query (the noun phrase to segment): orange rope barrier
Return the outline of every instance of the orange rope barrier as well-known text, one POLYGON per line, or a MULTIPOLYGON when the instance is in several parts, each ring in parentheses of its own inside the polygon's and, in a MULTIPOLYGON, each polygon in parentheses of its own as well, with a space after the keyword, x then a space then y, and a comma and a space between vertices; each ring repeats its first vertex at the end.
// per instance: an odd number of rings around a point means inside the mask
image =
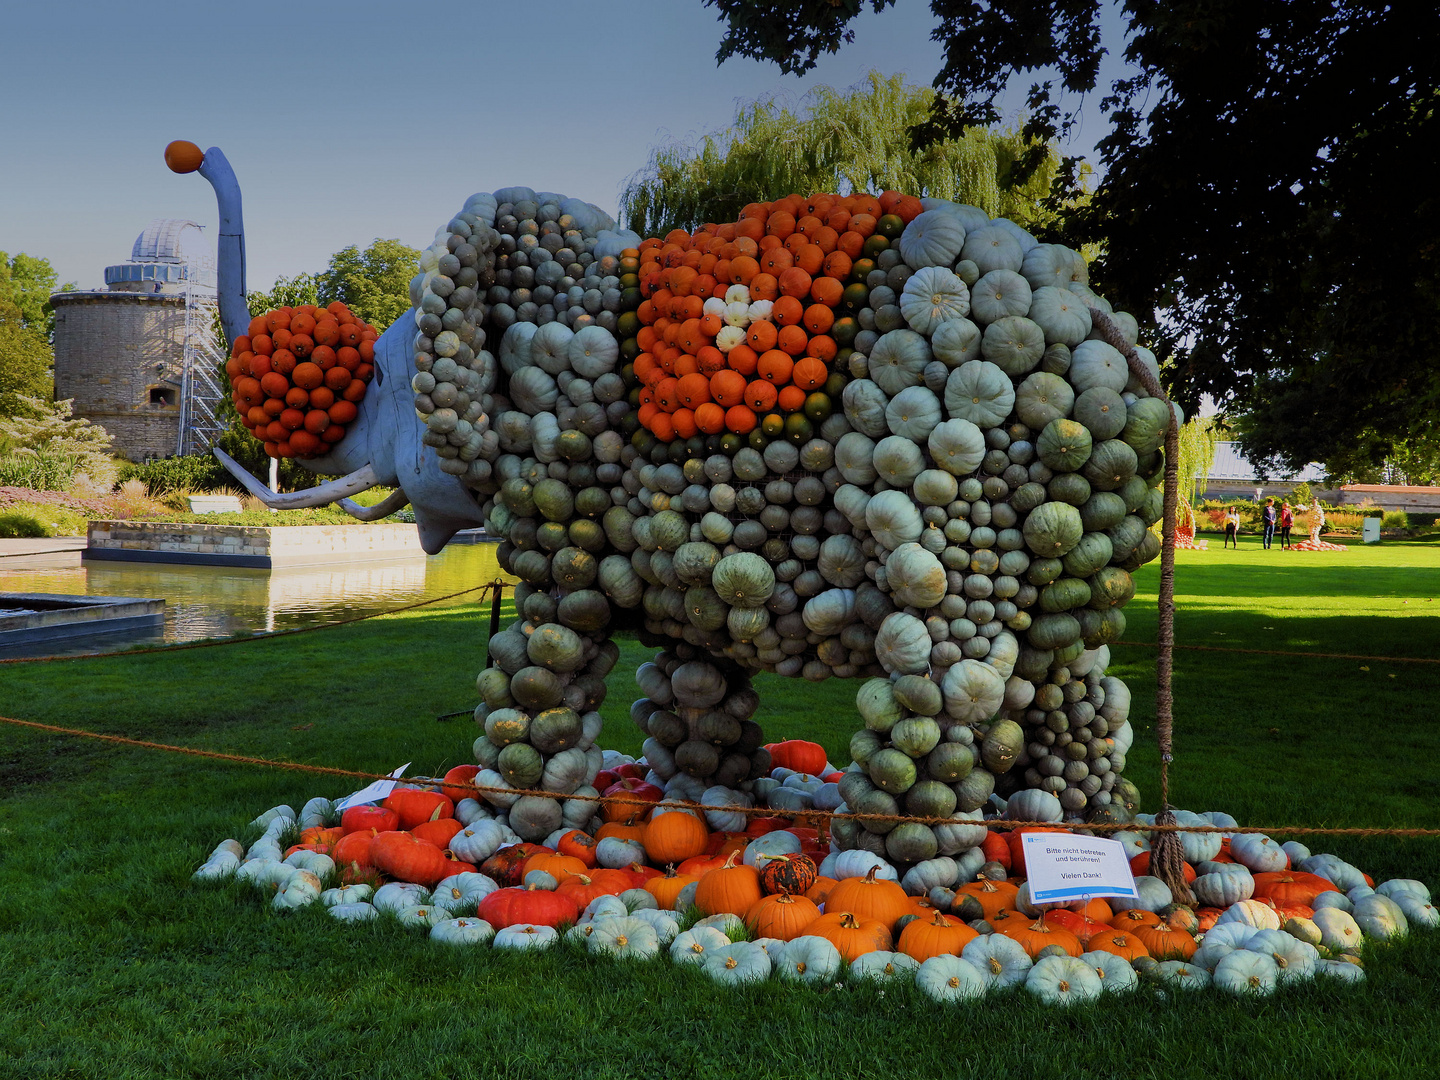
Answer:
MULTIPOLYGON (((747 817, 786 817, 819 821, 841 820, 961 825, 954 818, 832 812, 823 810, 779 811, 767 807, 713 806, 681 800, 650 801, 617 796, 565 794, 536 789, 522 789, 448 783, 441 778, 420 776, 396 781, 402 785, 465 787, 478 795, 499 794, 516 797, 530 796, 654 810, 660 808, 705 812, 713 810, 739 813, 747 817)), ((1066 825, 1055 822, 994 820, 973 823, 1002 830, 1026 828, 1063 829, 1102 833, 1133 831, 1156 833, 1249 833, 1305 835, 1383 835, 1409 837, 1440 836, 1440 828, 1408 828, 1269 826, 1236 827, 1180 825, 1110 824, 1066 825)), ((395 779, 389 774, 307 764, 184 747, 0 716, 0 722, 50 733, 94 739, 120 745, 163 751, 234 763, 370 781, 395 779)))

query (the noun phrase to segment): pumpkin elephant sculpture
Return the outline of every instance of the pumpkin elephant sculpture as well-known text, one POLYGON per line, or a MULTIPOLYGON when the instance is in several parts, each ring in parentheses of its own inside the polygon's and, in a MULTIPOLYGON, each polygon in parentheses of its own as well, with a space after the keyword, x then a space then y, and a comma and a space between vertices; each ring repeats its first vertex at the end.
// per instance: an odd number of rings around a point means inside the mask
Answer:
MULTIPOLYGON (((979 862, 982 810, 1007 795, 1012 818, 1127 821, 1138 793, 1121 775, 1132 739, 1127 686, 1105 673, 1138 567, 1159 554, 1163 438, 1172 413, 1145 390, 1115 345, 1135 346, 1136 321, 1089 291, 1083 258, 969 206, 899 195, 789 198, 748 208, 740 222, 644 241, 583 201, 515 187, 470 197, 422 255, 407 313, 375 342, 375 386, 343 440, 307 467, 350 476, 313 491, 279 497, 239 469, 239 478, 273 505, 317 505, 377 483, 398 487, 385 512, 411 502, 426 551, 437 551, 458 528, 485 523, 516 586, 517 622, 491 639, 474 748, 480 786, 594 794, 604 679, 620 655, 611 635, 626 628, 663 650, 635 674, 643 696, 632 707, 652 779, 669 796, 705 803, 712 828, 743 829, 743 807, 850 809, 877 819, 835 821, 833 840, 909 866, 942 854, 979 862), (809 778, 773 780, 751 677, 762 670, 804 679, 859 678, 853 763, 835 788, 809 778)), ((247 327, 238 186, 216 148, 198 165, 221 199, 221 315, 234 341, 247 327)), ((591 802, 492 793, 485 797, 522 839, 589 822, 591 802)))

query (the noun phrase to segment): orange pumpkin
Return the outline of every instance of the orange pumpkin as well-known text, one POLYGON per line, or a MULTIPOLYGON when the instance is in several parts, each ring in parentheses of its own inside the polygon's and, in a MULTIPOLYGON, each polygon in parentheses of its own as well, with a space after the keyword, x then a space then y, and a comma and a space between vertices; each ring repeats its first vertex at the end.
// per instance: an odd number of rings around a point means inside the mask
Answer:
POLYGON ((764 897, 755 903, 745 915, 746 926, 759 937, 772 938, 788 941, 805 933, 808 926, 821 916, 817 904, 804 897, 782 893, 764 897))
POLYGON ((635 886, 633 878, 625 871, 610 869, 600 869, 581 873, 576 873, 569 876, 557 886, 556 893, 562 893, 574 901, 578 909, 582 910, 592 901, 601 895, 618 895, 635 886))
POLYGON ((375 868, 397 879, 431 888, 452 872, 441 848, 417 838, 406 832, 395 831, 378 834, 371 843, 370 858, 375 868))
POLYGON ((454 817, 454 805, 450 799, 439 792, 413 788, 396 788, 383 802, 383 807, 395 811, 399 817, 400 830, 410 830, 422 822, 454 817))
POLYGON ((477 798, 477 793, 474 787, 474 779, 480 770, 479 765, 461 765, 452 768, 445 773, 443 778, 446 783, 441 792, 457 804, 465 798, 477 798))
POLYGON ((707 915, 728 913, 744 918, 747 913, 762 897, 758 872, 752 867, 736 863, 739 852, 732 852, 720 868, 712 870, 701 878, 695 896, 696 906, 707 915))
POLYGON ((903 929, 897 943, 897 950, 921 962, 938 955, 960 955, 965 945, 979 936, 977 931, 935 909, 930 920, 918 918, 908 923, 903 929))
POLYGON ((1068 931, 1076 936, 1085 945, 1094 935, 1104 933, 1114 929, 1106 923, 1087 918, 1081 912, 1064 909, 1057 909, 1044 912, 1042 919, 1048 924, 1068 931))
POLYGON ((854 913, 860 919, 875 919, 892 931, 899 919, 912 912, 910 898, 897 882, 876 877, 877 867, 871 867, 864 878, 848 878, 840 881, 831 891, 826 901, 827 909, 854 913))
POLYGON ((687 811, 669 811, 653 817, 643 831, 642 842, 648 857, 658 865, 677 864, 704 852, 709 838, 707 827, 698 817, 687 811))
POLYGON ((1057 944, 1072 956, 1079 956, 1085 950, 1078 938, 1067 930, 1046 924, 1043 920, 1028 922, 1022 919, 1007 919, 1003 925, 996 927, 996 932, 1011 938, 1021 945, 1033 960, 1043 949, 1057 944))
POLYGON ((557 843, 557 849, 560 854, 567 855, 580 860, 587 867, 593 867, 597 864, 594 852, 596 839, 581 829, 572 829, 561 836, 557 843))
POLYGON ((1161 960, 1175 959, 1189 960, 1198 948, 1197 940, 1186 931, 1163 923, 1156 925, 1148 926, 1137 929, 1134 934, 1144 945, 1152 956, 1161 960))
POLYGON ((642 822, 607 822, 598 829, 595 835, 596 843, 608 837, 633 840, 643 845, 646 829, 646 825, 642 822))
POLYGON ((1014 910, 1019 887, 1008 881, 984 880, 968 883, 956 890, 956 898, 952 905, 952 911, 963 916, 968 913, 962 909, 966 897, 973 899, 980 909, 979 917, 990 920, 1001 911, 1014 910))
POLYGON ((532 854, 525 862, 520 876, 523 883, 525 875, 535 870, 543 871, 555 878, 557 884, 576 874, 588 873, 589 867, 580 859, 569 855, 545 853, 532 854))
POLYGON ((1114 916, 1110 921, 1110 925, 1118 929, 1134 932, 1144 927, 1157 925, 1163 921, 1158 914, 1140 909, 1134 908, 1122 912, 1114 916))
POLYGON ((1111 929, 1107 932, 1094 934, 1085 945, 1089 951, 1100 951, 1119 956, 1129 962, 1150 954, 1148 949, 1138 936, 1127 931, 1111 929))
POLYGON ((805 894, 807 898, 818 904, 825 904, 830 893, 838 883, 836 879, 824 876, 819 876, 805 894))
POLYGON ((681 892, 691 883, 699 880, 695 875, 678 873, 673 865, 664 876, 650 878, 644 885, 645 890, 654 896, 661 910, 673 910, 681 892))
POLYGON ((345 834, 344 829, 339 827, 329 828, 317 826, 302 830, 299 841, 303 844, 321 844, 332 845, 339 841, 345 834))
POLYGON ((453 818, 445 818, 419 823, 410 832, 416 837, 434 845, 443 850, 447 848, 452 838, 462 830, 463 826, 453 818))
MULTIPOLYGON (((1131 873, 1135 876, 1144 876, 1150 874, 1151 851, 1141 851, 1130 860, 1131 873)), ((1182 876, 1187 883, 1194 881, 1197 875, 1193 867, 1187 862, 1182 862, 1182 876)))
POLYGON ((879 920, 862 918, 849 911, 836 910, 822 914, 804 929, 803 935, 823 937, 835 946, 847 963, 869 952, 891 949, 893 940, 889 927, 879 920))
POLYGON ((1318 875, 1292 870, 1287 871, 1263 872, 1254 875, 1254 899, 1271 899, 1277 906, 1281 904, 1300 904, 1313 907, 1314 901, 1322 892, 1339 891, 1330 881, 1318 875))
POLYGON ((374 828, 348 833, 335 843, 330 854, 337 866, 348 866, 353 863, 368 867, 371 863, 370 855, 371 843, 379 833, 374 828))

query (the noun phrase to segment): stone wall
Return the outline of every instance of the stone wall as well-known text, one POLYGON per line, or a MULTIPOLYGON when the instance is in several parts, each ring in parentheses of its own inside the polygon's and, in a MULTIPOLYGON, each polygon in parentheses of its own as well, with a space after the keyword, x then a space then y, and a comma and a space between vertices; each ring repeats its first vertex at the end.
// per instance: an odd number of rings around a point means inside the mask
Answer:
POLYGON ((258 526, 94 520, 89 523, 85 559, 182 563, 264 567, 387 559, 422 553, 415 525, 399 523, 299 526, 258 526))
POLYGON ((75 292, 54 295, 56 399, 74 398, 74 413, 103 427, 112 436, 114 451, 135 461, 175 454, 179 427, 179 398, 184 357, 185 296, 125 292, 75 292), (156 395, 174 404, 151 402, 156 395))

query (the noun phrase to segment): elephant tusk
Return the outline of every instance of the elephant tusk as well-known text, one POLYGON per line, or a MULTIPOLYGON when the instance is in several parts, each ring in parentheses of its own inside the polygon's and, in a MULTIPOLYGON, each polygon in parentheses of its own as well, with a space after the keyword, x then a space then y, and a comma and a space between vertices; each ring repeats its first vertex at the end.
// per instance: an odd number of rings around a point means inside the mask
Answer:
POLYGON ((314 488, 288 493, 277 493, 251 475, 247 470, 217 446, 213 451, 216 457, 246 489, 272 509, 295 509, 319 507, 360 493, 376 486, 379 480, 370 464, 337 480, 329 481, 314 488))
POLYGON ((338 506, 357 520, 368 522, 380 520, 409 504, 409 500, 403 489, 397 489, 377 504, 367 507, 359 505, 348 498, 343 498, 338 501, 338 506))

